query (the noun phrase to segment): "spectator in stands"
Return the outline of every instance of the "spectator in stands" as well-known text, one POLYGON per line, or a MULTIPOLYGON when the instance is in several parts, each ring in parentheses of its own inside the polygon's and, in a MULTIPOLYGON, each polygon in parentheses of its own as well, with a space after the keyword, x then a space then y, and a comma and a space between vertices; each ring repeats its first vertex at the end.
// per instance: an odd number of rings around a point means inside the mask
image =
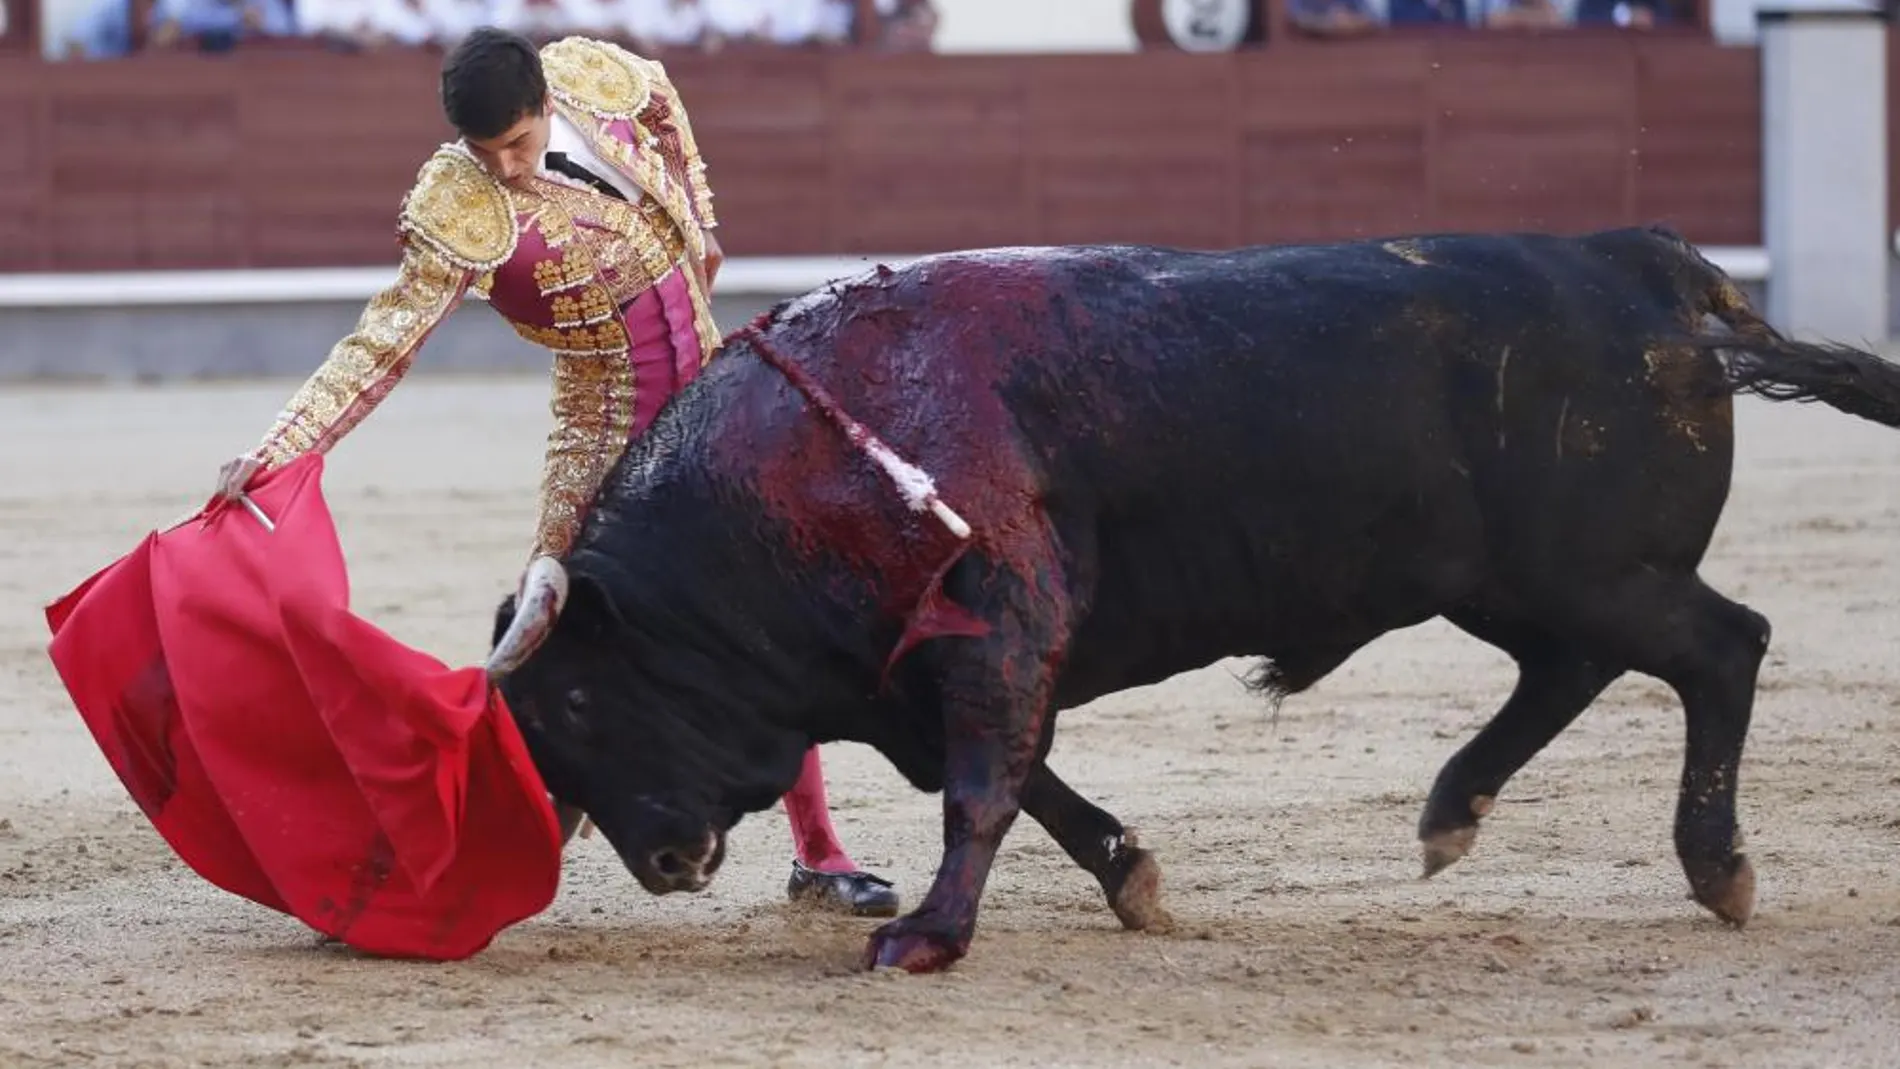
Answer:
POLYGON ((1521 28, 1558 26, 1564 24, 1564 16, 1553 0, 1390 0, 1387 17, 1388 23, 1395 26, 1442 25, 1496 28, 1521 28))
POLYGON ((544 43, 561 36, 559 26, 563 18, 559 0, 497 0, 493 10, 493 25, 509 30, 537 42, 544 43))
POLYGON ((856 7, 854 0, 773 0, 768 9, 764 36, 772 43, 784 47, 845 44, 850 42, 856 7))
POLYGON ((571 35, 581 35, 623 40, 640 38, 638 25, 628 0, 495 0, 491 24, 509 29, 530 39, 544 43, 571 35))
POLYGON ((103 59, 123 57, 131 53, 133 46, 134 14, 132 0, 94 0, 93 4, 75 22, 59 48, 53 51, 54 57, 62 59, 103 59))
POLYGON ((481 26, 497 24, 498 0, 406 0, 421 12, 431 27, 431 42, 443 48, 450 48, 481 26))
POLYGON ((657 51, 700 46, 705 25, 704 12, 698 0, 626 0, 632 38, 646 49, 657 51))
POLYGON ((168 48, 191 42, 201 51, 227 51, 245 39, 260 37, 286 37, 296 35, 297 31, 287 0, 158 0, 153 12, 149 45, 154 48, 168 48))
POLYGON ((1423 25, 1469 25, 1469 20, 1465 0, 1390 0, 1387 12, 1387 23, 1394 26, 1423 25))
POLYGON ((626 0, 549 0, 545 37, 550 39, 573 34, 623 40, 637 37, 637 28, 626 0))
POLYGON ((1378 31, 1382 25, 1366 0, 1288 0, 1288 19, 1296 30, 1315 37, 1338 38, 1360 36, 1378 31))
POLYGON ((937 10, 931 0, 876 0, 875 9, 880 22, 870 42, 873 47, 887 51, 929 51, 939 19, 937 10))
POLYGON ((765 40, 771 0, 697 0, 703 19, 701 44, 708 50, 716 50, 729 43, 755 43, 765 40))
POLYGON ((1573 21, 1578 25, 1613 26, 1636 29, 1647 29, 1670 21, 1668 14, 1657 0, 1578 0, 1573 21))
POLYGON ((436 28, 414 0, 295 0, 297 20, 302 33, 338 48, 353 50, 389 46, 419 47, 436 39, 436 28))
POLYGON ((1564 13, 1553 0, 1479 0, 1479 10, 1482 25, 1491 28, 1534 28, 1563 26, 1566 21, 1564 13))

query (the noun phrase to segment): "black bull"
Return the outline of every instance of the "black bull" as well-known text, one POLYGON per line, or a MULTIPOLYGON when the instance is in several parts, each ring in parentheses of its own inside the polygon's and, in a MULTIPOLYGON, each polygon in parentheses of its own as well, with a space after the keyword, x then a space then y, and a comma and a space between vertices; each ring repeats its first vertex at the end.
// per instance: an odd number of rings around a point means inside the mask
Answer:
POLYGON ((872 934, 866 964, 941 969, 967 952, 989 867, 1019 811, 1028 811, 1099 883, 1124 926, 1162 921, 1156 865, 1112 816, 1074 793, 1046 763, 1058 710, 1240 654, 1264 658, 1253 685, 1279 696, 1307 689, 1379 635, 1440 617, 1516 659, 1518 684, 1492 720, 1442 768, 1418 824, 1429 873, 1463 856, 1501 787, 1626 670, 1657 676, 1681 696, 1687 728, 1674 842, 1695 899, 1737 926, 1753 911, 1754 873, 1737 846, 1736 777, 1769 622, 1707 586, 1696 573, 1730 489, 1733 393, 1818 401, 1890 425, 1900 424, 1900 368, 1848 347, 1792 343, 1764 325, 1721 272, 1667 230, 1628 229, 1583 236, 1452 236, 1205 254, 1147 248, 991 249, 875 272, 775 309, 680 394, 607 480, 574 550, 501 608, 491 666, 553 796, 588 814, 649 892, 703 888, 723 857, 725 830, 786 792, 811 741, 854 740, 875 746, 920 790, 944 792, 944 857, 922 904, 872 934), (787 360, 927 473, 976 532, 962 544, 929 514, 917 512, 772 361, 787 360))

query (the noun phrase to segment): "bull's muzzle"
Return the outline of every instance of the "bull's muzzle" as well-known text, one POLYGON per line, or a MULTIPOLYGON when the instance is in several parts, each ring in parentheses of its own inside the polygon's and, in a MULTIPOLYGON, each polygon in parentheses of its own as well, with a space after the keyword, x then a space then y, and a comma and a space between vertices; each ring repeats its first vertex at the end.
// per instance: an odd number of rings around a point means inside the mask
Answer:
POLYGON ((692 847, 658 849, 629 863, 627 867, 649 893, 660 895, 678 891, 697 892, 708 886, 724 860, 725 850, 724 836, 708 827, 703 841, 692 847))

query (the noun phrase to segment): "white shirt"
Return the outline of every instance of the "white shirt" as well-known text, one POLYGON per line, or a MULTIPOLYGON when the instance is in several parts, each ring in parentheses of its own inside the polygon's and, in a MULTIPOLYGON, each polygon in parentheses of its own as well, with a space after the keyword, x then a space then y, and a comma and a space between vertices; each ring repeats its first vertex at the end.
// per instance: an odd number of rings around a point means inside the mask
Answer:
MULTIPOLYGON (((593 150, 582 133, 557 110, 551 117, 548 151, 564 153, 571 162, 578 164, 607 182, 624 195, 630 204, 639 205, 646 195, 626 177, 603 161, 593 150)), ((576 180, 548 169, 544 157, 538 169, 541 175, 550 175, 557 181, 572 182, 576 180)))

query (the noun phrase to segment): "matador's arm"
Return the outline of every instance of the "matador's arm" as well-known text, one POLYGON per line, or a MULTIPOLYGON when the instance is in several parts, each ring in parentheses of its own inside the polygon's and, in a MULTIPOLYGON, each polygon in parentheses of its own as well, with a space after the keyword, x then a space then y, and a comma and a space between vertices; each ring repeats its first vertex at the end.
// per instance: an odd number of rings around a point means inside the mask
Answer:
POLYGON ((555 356, 551 408, 555 423, 548 439, 532 556, 562 556, 571 547, 600 484, 627 446, 633 419, 635 385, 630 364, 625 358, 559 355, 555 356))
POLYGON ((354 331, 335 345, 322 366, 296 392, 252 455, 268 467, 279 466, 308 451, 326 452, 374 409, 402 378, 426 336, 455 308, 477 276, 506 262, 515 249, 516 223, 513 205, 504 188, 459 144, 442 145, 420 169, 415 184, 404 198, 398 226, 403 252, 397 280, 370 300, 354 331))
POLYGON ((652 81, 651 92, 663 100, 669 113, 666 121, 677 136, 677 145, 669 144, 662 138, 662 148, 669 156, 677 152, 677 160, 670 160, 684 170, 690 191, 693 210, 704 230, 716 228, 718 223, 713 207, 713 198, 706 176, 707 167, 696 143, 686 108, 675 86, 666 75, 663 65, 654 59, 647 63, 652 81))
POLYGON ((326 360, 293 395, 253 454, 267 468, 279 467, 307 452, 326 452, 379 404, 401 379, 427 335, 457 306, 473 275, 419 242, 406 243, 397 280, 370 299, 353 332, 334 345, 326 360))

